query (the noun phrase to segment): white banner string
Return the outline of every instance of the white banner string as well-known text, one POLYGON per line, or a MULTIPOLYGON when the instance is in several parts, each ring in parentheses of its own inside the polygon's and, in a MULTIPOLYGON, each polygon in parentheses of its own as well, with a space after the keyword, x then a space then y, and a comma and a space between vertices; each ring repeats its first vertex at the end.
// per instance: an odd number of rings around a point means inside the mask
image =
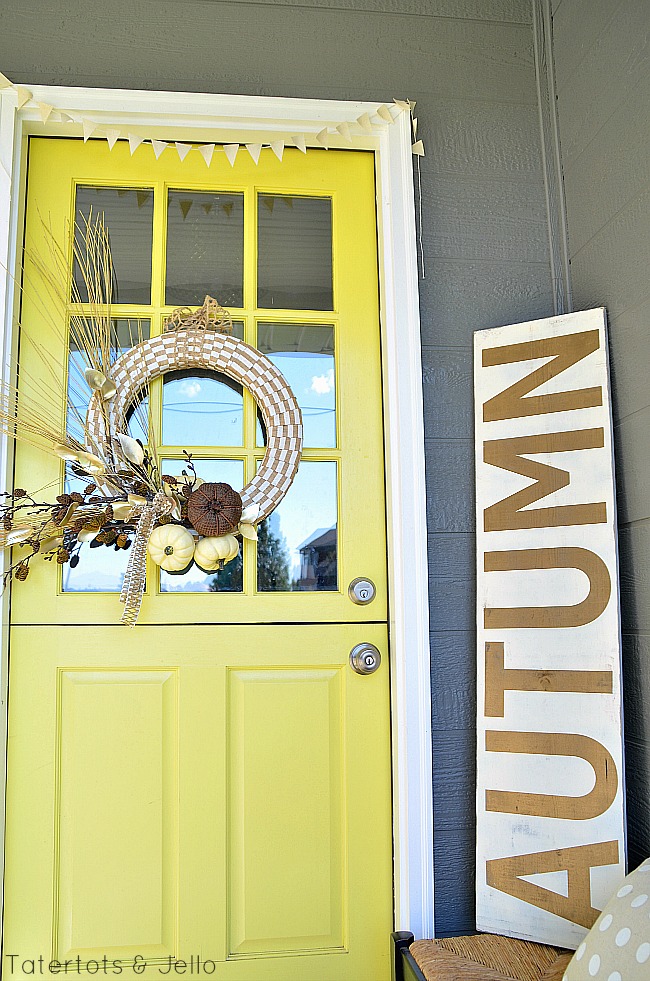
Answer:
MULTIPOLYGON (((18 110, 35 105, 43 122, 59 119, 63 122, 72 122, 81 126, 85 143, 93 135, 106 140, 111 151, 119 139, 128 140, 131 156, 142 145, 150 145, 157 160, 168 146, 174 146, 181 162, 193 151, 200 151, 208 167, 215 152, 224 152, 232 167, 241 145, 245 146, 256 164, 263 149, 270 149, 281 162, 287 140, 273 140, 261 143, 217 145, 213 143, 190 144, 156 139, 145 134, 135 134, 129 131, 103 127, 97 120, 91 119, 77 112, 72 113, 58 109, 47 103, 36 101, 30 89, 24 86, 15 85, 0 71, 0 89, 12 88, 16 93, 18 110)), ((412 149, 414 156, 424 156, 424 146, 422 140, 417 140, 417 121, 414 116, 415 102, 411 100, 395 99, 391 105, 379 104, 374 113, 365 112, 354 122, 333 122, 324 127, 317 134, 309 133, 292 134, 288 137, 298 150, 306 154, 308 140, 314 140, 323 149, 329 149, 330 134, 339 137, 347 143, 352 144, 354 135, 351 128, 356 127, 363 133, 370 134, 380 131, 380 127, 393 124, 400 113, 409 112, 412 118, 412 149)))

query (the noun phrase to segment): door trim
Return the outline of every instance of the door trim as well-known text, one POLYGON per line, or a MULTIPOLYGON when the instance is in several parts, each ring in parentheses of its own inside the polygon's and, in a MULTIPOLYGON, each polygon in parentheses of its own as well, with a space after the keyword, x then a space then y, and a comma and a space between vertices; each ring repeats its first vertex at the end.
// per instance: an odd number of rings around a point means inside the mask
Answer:
MULTIPOLYGON (((386 463, 387 523, 390 615, 395 911, 395 928, 423 937, 434 937, 433 809, 427 542, 421 349, 410 119, 402 112, 392 125, 379 123, 372 134, 361 133, 348 142, 333 136, 327 140, 335 148, 371 150, 375 153, 386 463)), ((69 113, 80 113, 102 125, 133 129, 150 137, 188 142, 268 142, 296 131, 313 134, 307 145, 318 147, 315 136, 324 126, 355 121, 364 111, 373 116, 379 104, 370 103, 31 85, 33 99, 69 113)), ((20 297, 7 268, 18 276, 26 184, 27 143, 29 135, 80 137, 80 124, 49 119, 44 124, 36 107, 17 110, 16 91, 8 88, 0 92, 0 319, 3 379, 9 380, 8 357, 17 341, 14 319, 20 297)), ((8 598, 3 596, 0 684, 3 738, 6 745, 8 598)), ((5 486, 12 468, 12 448, 4 437, 0 443, 0 475, 5 486)))

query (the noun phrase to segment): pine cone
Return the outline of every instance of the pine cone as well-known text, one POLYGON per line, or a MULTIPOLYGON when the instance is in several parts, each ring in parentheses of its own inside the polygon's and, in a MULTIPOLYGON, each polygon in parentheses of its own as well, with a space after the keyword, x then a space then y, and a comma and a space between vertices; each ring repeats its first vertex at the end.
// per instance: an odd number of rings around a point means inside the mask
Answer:
POLYGON ((4 530, 9 531, 11 530, 12 526, 12 522, 11 518, 7 517, 6 516, 3 520, 3 522, 4 530))
POLYGON ((20 564, 15 572, 15 578, 20 581, 24 581, 28 577, 29 571, 29 566, 25 564, 20 564))
POLYGON ((13 491, 13 499, 19 499, 23 498, 27 496, 27 491, 21 488, 18 488, 13 491))
POLYGON ((68 506, 72 503, 73 499, 71 495, 66 493, 57 496, 56 500, 59 504, 63 505, 68 506))
POLYGON ((161 479, 163 483, 171 485, 175 485, 178 483, 177 478, 169 475, 162 475, 161 479))
POLYGON ((31 539, 27 542, 32 548, 34 553, 38 553, 40 551, 41 545, 40 541, 36 539, 31 539))
POLYGON ((113 508, 109 503, 105 509, 104 514, 109 520, 113 520, 114 514, 113 508))
POLYGON ((97 489, 97 485, 95 483, 91 483, 86 486, 84 490, 84 494, 87 495, 91 494, 97 489))
POLYGON ((90 531, 98 531, 101 527, 101 521, 97 518, 93 517, 85 522, 83 526, 83 530, 90 531))
POLYGON ((117 536, 116 544, 120 549, 124 548, 128 541, 128 535, 122 533, 117 536))
POLYGON ((84 498, 82 494, 78 492, 74 492, 70 495, 71 501, 80 504, 84 503, 84 498))
POLYGON ((70 554, 65 548, 61 548, 57 553, 56 559, 58 564, 64 564, 68 562, 70 558, 70 554))
POLYGON ((162 525, 168 524, 172 522, 172 518, 170 514, 164 514, 159 517, 158 522, 161 526, 162 525))

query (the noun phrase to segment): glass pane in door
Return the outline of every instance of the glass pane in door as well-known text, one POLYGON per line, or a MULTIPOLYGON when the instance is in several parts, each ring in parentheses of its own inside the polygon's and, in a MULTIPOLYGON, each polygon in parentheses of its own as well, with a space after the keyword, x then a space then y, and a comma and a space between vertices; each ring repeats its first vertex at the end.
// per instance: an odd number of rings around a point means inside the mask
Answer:
POLYGON ((171 372, 165 376, 163 387, 163 444, 169 446, 241 446, 243 437, 243 391, 241 385, 224 375, 194 369, 171 372))
MULTIPOLYGON (((67 564, 62 567, 62 588, 64 592, 120 592, 130 551, 109 546, 92 547, 90 542, 80 544, 77 554, 79 561, 74 568, 67 564)), ((71 339, 68 358, 68 381, 67 432, 81 443, 85 444, 84 427, 85 418, 92 391, 83 374, 88 365, 78 348, 71 339)), ((111 347, 117 356, 150 336, 150 321, 122 318, 112 321, 111 347)), ((127 430, 130 435, 146 443, 148 424, 148 398, 145 396, 131 408, 127 416, 127 430)), ((66 466, 64 484, 66 492, 83 491, 89 483, 89 479, 76 476, 69 462, 66 466)))
POLYGON ((167 213, 166 304, 171 305, 202 305, 206 294, 211 295, 225 307, 241 307, 243 303, 243 265, 244 199, 242 194, 171 190, 168 192, 167 213))
MULTIPOLYGON (((258 327, 258 349, 272 361, 285 377, 298 401, 302 412, 305 447, 336 447, 336 401, 335 378, 334 328, 330 326, 260 323, 258 327)), ((258 412, 257 446, 266 445, 260 415, 258 412)))
MULTIPOLYGON (((68 366, 68 378, 67 432, 82 443, 85 443, 84 430, 85 417, 92 391, 85 378, 85 370, 90 367, 80 350, 71 337, 69 345, 68 366)), ((113 356, 117 357, 141 341, 150 338, 150 321, 141 319, 119 318, 112 321, 111 344, 113 356)), ((143 401, 142 408, 130 411, 128 419, 129 426, 128 431, 134 437, 146 441, 146 418, 147 406, 143 401)))
MULTIPOLYGON (((165 593, 186 593, 241 592, 243 588, 243 562, 240 548, 240 554, 225 566, 223 570, 206 573, 194 565, 184 574, 175 576, 160 569, 160 592, 165 593)), ((240 493, 244 480, 244 465, 242 460, 213 459, 194 461, 197 476, 206 481, 227 483, 240 493)), ((184 461, 179 459, 173 460, 167 459, 162 462, 162 472, 174 476, 179 476, 186 467, 184 461)))
POLYGON ((262 308, 328 310, 333 310, 332 250, 332 202, 330 198, 302 197, 264 194, 258 197, 258 293, 257 305, 262 308))
POLYGON ((258 529, 257 558, 257 591, 330 591, 338 589, 338 510, 337 465, 335 461, 315 462, 302 461, 294 481, 285 497, 273 513, 261 523, 258 529))
MULTIPOLYGON (((75 241, 83 255, 83 234, 84 220, 92 221, 93 217, 103 215, 105 226, 108 232, 114 269, 112 303, 148 305, 151 301, 151 270, 153 230, 153 190, 145 188, 127 188, 78 186, 76 190, 75 221, 75 241)), ((73 269, 73 299, 88 303, 89 297, 79 264, 75 257, 73 269)))

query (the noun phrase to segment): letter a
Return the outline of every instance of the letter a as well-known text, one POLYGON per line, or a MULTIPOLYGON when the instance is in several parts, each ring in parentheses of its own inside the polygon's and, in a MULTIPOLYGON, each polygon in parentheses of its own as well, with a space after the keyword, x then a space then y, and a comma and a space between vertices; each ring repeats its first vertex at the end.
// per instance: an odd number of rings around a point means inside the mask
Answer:
POLYGON ((486 879, 489 886, 529 904, 559 916, 564 919, 590 929, 600 912, 591 905, 590 871, 592 867, 618 864, 618 845, 617 840, 592 844, 490 860, 486 861, 486 879), (567 870, 568 876, 568 896, 564 896, 524 880, 522 876, 567 870))

